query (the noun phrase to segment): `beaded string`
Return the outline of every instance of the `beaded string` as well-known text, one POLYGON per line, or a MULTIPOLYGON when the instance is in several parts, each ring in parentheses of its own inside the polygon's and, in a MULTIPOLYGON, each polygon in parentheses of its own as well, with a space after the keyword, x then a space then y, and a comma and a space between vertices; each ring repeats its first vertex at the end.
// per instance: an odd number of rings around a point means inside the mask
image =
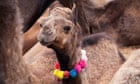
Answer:
POLYGON ((55 69, 53 73, 59 80, 71 78, 69 77, 74 78, 83 70, 81 69, 84 69, 85 68, 87 63, 86 63, 88 59, 86 55, 86 51, 85 50, 81 50, 81 57, 80 61, 76 64, 75 64, 74 68, 69 71, 65 70, 65 71, 60 70, 60 64, 57 62, 55 65, 55 69))

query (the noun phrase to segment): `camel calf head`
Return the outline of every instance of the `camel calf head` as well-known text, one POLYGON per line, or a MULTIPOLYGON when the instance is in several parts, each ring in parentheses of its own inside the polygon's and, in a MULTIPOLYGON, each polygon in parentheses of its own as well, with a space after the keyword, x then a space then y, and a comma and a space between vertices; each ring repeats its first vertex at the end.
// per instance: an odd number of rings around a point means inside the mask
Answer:
MULTIPOLYGON (((52 48, 52 46, 56 48, 62 49, 66 48, 67 44, 72 43, 70 44, 72 45, 76 45, 76 44, 71 44, 73 43, 75 42, 71 42, 76 40, 73 40, 78 38, 79 40, 78 34, 80 30, 80 27, 77 27, 72 17, 71 19, 71 16, 73 16, 72 10, 71 10, 67 8, 57 8, 53 10, 52 11, 49 17, 47 18, 43 17, 39 22, 40 22, 40 26, 41 28, 40 32, 38 36, 38 41, 39 39, 40 43, 49 47, 51 46, 52 48), (55 10, 58 9, 57 11, 55 10), (59 14, 60 13, 62 14, 59 14)), ((75 43, 77 43, 76 41, 75 43)))
POLYGON ((72 33, 75 32, 74 28, 74 24, 70 21, 62 17, 56 17, 58 18, 53 18, 50 20, 45 22, 41 27, 40 33, 38 37, 38 38, 41 43, 41 44, 45 45, 49 45, 54 44, 57 42, 58 43, 54 46, 58 46, 59 47, 60 45, 62 49, 63 47, 66 43, 67 43, 68 39, 73 39, 69 36, 74 34, 72 33))

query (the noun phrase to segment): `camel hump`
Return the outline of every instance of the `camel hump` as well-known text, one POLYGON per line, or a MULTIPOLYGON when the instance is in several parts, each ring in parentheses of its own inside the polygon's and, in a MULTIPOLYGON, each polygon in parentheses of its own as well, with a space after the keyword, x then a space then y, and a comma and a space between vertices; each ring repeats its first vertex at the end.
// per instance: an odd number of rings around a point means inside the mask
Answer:
POLYGON ((91 35, 90 35, 84 38, 83 39, 82 43, 82 47, 86 47, 91 45, 95 45, 96 44, 103 39, 106 40, 114 42, 112 41, 114 41, 113 38, 112 38, 106 33, 99 33, 91 35))

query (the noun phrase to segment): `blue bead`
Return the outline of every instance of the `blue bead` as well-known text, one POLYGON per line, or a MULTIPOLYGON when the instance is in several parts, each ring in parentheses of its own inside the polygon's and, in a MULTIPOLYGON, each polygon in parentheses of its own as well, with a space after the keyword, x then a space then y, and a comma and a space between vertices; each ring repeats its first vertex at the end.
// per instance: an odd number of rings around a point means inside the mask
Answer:
POLYGON ((77 73, 75 69, 72 69, 70 72, 70 76, 73 78, 77 76, 77 73))

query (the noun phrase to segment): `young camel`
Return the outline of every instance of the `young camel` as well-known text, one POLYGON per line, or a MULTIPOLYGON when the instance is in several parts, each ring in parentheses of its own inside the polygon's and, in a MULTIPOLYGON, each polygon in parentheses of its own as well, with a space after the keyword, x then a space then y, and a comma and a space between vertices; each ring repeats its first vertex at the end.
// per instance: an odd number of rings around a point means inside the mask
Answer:
MULTIPOLYGON (((54 14, 53 9, 48 18, 45 18, 40 21, 41 28, 40 32, 38 36, 38 39, 42 45, 46 46, 53 49, 56 53, 57 58, 59 63, 60 63, 61 70, 68 70, 68 71, 72 70, 79 61, 80 61, 81 57, 81 50, 83 49, 86 51, 88 59, 86 69, 82 70, 75 78, 71 78, 73 77, 71 74, 70 78, 66 79, 64 78, 62 81, 63 84, 108 84, 109 82, 112 78, 114 74, 118 69, 120 66, 124 61, 123 57, 121 56, 115 43, 107 34, 103 33, 101 33, 93 35, 87 36, 89 37, 82 38, 81 28, 73 17, 75 13, 73 9, 73 13, 70 9, 67 8, 67 10, 69 10, 69 13, 65 13, 66 14, 70 14, 71 18, 67 17, 60 15, 60 13, 56 14, 57 13, 55 10, 55 15, 52 14, 54 14)), ((61 11, 64 15, 64 11, 66 8, 55 8, 58 9, 63 9, 63 10, 59 10, 59 12, 61 11)))

